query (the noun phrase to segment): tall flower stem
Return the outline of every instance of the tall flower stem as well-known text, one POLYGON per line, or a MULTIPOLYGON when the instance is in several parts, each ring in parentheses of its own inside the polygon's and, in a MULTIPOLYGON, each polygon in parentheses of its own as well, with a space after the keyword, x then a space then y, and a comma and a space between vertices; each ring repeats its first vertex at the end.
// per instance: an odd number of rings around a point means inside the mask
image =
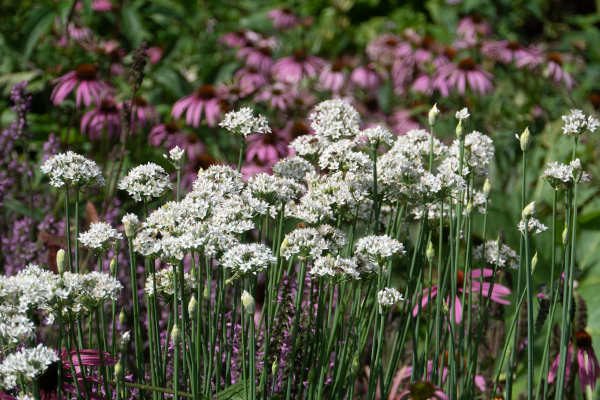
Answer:
POLYGON ((374 194, 373 192, 374 200, 374 224, 373 229, 374 235, 379 235, 379 222, 380 206, 378 196, 377 170, 377 148, 373 148, 373 188, 374 194))
POLYGON ((68 254, 69 272, 73 272, 72 250, 71 235, 70 219, 69 206, 69 198, 70 200, 69 191, 69 185, 66 185, 65 192, 65 204, 66 226, 66 231, 68 254))
POLYGON ((96 316, 96 323, 97 329, 96 334, 98 342, 99 351, 100 359, 100 373, 102 377, 104 384, 104 390, 106 398, 110 398, 112 397, 107 381, 107 370, 104 363, 104 349, 103 345, 102 340, 98 337, 102 331, 100 324, 101 323, 100 319, 100 315, 102 312, 102 305, 97 307, 96 316))
MULTIPOLYGON (((75 261, 76 273, 78 274, 80 273, 79 258, 79 246, 77 242, 79 235, 79 189, 74 187, 75 197, 75 261)), ((69 234, 70 236, 70 231, 69 234)))
POLYGON ((430 145, 429 164, 429 168, 428 170, 431 174, 433 165, 434 141, 434 129, 433 125, 431 125, 430 130, 430 145))
POLYGON ((143 353, 141 333, 140 325, 139 304, 137 289, 137 277, 135 255, 133 248, 132 238, 128 237, 128 242, 130 257, 130 274, 133 305, 134 333, 135 359, 138 378, 138 382, 143 382, 144 371, 143 364, 143 353))
MULTIPOLYGON (((177 268, 175 264, 172 265, 173 279, 173 302, 174 324, 174 329, 178 328, 179 322, 178 286, 177 283, 177 268)), ((173 382, 174 388, 175 393, 178 393, 179 387, 179 382, 180 376, 179 369, 180 347, 179 340, 174 340, 174 351, 173 355, 174 363, 173 382)), ((182 331, 186 329, 182 326, 182 331)), ((182 299, 183 302, 183 296, 182 299)))
POLYGON ((244 136, 242 134, 242 142, 239 155, 238 166, 238 173, 240 173, 243 159, 243 155, 245 150, 246 144, 246 140, 244 136))

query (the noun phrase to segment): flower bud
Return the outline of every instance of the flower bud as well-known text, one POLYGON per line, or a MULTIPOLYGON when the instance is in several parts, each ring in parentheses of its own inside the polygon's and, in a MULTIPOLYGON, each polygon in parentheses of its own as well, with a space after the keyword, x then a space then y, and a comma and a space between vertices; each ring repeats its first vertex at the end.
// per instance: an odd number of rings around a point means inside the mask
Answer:
POLYGON ((489 200, 491 192, 491 184, 487 178, 483 186, 483 193, 486 200, 489 200))
POLYGON ((285 237, 280 247, 280 254, 283 254, 285 250, 289 245, 289 241, 287 237, 285 237))
POLYGON ((299 349, 301 345, 301 336, 298 336, 295 341, 295 345, 296 349, 299 349))
POLYGON ((531 261, 531 267, 532 273, 533 273, 537 265, 538 261, 538 255, 537 250, 531 261))
POLYGON ((181 341, 181 332, 177 324, 174 324, 171 334, 171 338, 172 340, 174 345, 179 345, 181 341))
POLYGON ((65 271, 65 263, 66 253, 64 249, 60 249, 57 253, 56 258, 57 268, 60 275, 62 275, 65 271))
POLYGON ((308 384, 312 383, 315 373, 315 371, 314 364, 309 371, 307 378, 307 382, 308 384))
POLYGON ((459 141, 463 141, 465 136, 463 125, 463 120, 461 119, 458 124, 456 128, 456 134, 457 138, 459 141))
POLYGON ((208 285, 205 285, 203 291, 203 296, 205 300, 208 300, 210 297, 210 293, 208 285))
POLYGON ((272 365, 272 372, 273 376, 277 376, 279 369, 279 361, 276 357, 272 365))
POLYGON ((532 202, 524 208, 522 212, 522 220, 526 222, 528 222, 535 209, 534 206, 534 202, 532 202))
POLYGON ((443 304, 442 311, 445 317, 448 319, 450 318, 450 309, 445 299, 442 299, 443 304))
POLYGON ((440 113, 439 109, 437 107, 437 102, 431 109, 429 112, 428 117, 428 121, 430 126, 434 127, 439 117, 440 113))
POLYGON ((570 234, 570 230, 567 224, 565 224, 565 228, 563 232, 562 237, 563 245, 566 246, 569 242, 570 234))
POLYGON ((581 163, 579 159, 575 159, 571 164, 572 169, 573 173, 573 177, 575 182, 578 183, 580 182, 583 174, 583 169, 581 163))
POLYGON ((114 277, 117 267, 117 262, 116 257, 117 256, 113 257, 110 263, 110 269, 111 275, 113 275, 114 277))
POLYGON ((127 322, 123 307, 119 315, 119 320, 121 327, 125 326, 126 322, 127 322))
POLYGON ((241 297, 241 300, 246 312, 250 315, 254 315, 256 307, 255 300, 251 294, 245 290, 244 291, 241 297))
POLYGON ((121 362, 121 360, 119 360, 115 366, 115 374, 119 380, 122 379, 123 375, 123 370, 121 362))
POLYGON ((429 242, 429 245, 426 252, 427 259, 430 264, 434 262, 435 256, 435 251, 432 242, 429 242))
POLYGON ((358 373, 360 369, 360 364, 358 354, 355 354, 355 355, 352 361, 351 368, 351 372, 352 376, 357 376, 358 373))
POLYGON ((521 149, 523 152, 527 152, 529 150, 531 143, 531 136, 528 127, 526 127, 524 131, 520 137, 519 137, 521 149))
POLYGON ((197 299, 196 301, 195 295, 192 295, 188 305, 188 309, 189 315, 191 319, 195 320, 197 316, 198 304, 197 299))
POLYGON ((126 331, 122 336, 119 341, 119 347, 122 352, 125 352, 130 341, 130 331, 126 331))
POLYGON ((133 238, 135 235, 135 230, 131 222, 128 218, 124 218, 123 220, 126 238, 133 238))
POLYGON ((465 209, 466 215, 469 219, 472 215, 473 205, 471 201, 470 200, 467 204, 466 208, 465 209))
POLYGON ((196 269, 195 267, 192 267, 190 273, 191 278, 195 281, 196 281, 197 274, 196 269))

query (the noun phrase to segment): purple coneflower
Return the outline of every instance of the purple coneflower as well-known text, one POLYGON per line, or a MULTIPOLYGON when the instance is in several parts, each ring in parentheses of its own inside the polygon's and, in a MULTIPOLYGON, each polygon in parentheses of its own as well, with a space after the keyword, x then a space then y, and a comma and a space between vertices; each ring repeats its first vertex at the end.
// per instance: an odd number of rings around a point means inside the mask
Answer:
POLYGON ((127 53, 125 49, 120 48, 120 43, 116 40, 107 40, 101 39, 99 42, 95 39, 90 42, 85 43, 85 42, 80 43, 83 48, 88 51, 93 53, 107 56, 110 62, 110 75, 116 76, 120 76, 124 74, 123 64, 122 64, 121 60, 127 53))
POLYGON ((394 62, 396 58, 402 58, 407 56, 412 53, 411 45, 398 36, 391 34, 384 34, 372 40, 366 47, 365 51, 369 58, 374 61, 377 61, 384 65, 389 66, 394 62))
POLYGON ((456 49, 451 46, 444 46, 434 59, 432 63, 435 69, 439 69, 439 68, 452 62, 456 56, 456 49))
POLYGON ((194 93, 179 100, 173 105, 173 109, 171 115, 176 120, 180 118, 183 113, 187 110, 186 117, 186 123, 196 128, 199 126, 203 110, 204 110, 209 127, 214 127, 220 121, 221 115, 219 99, 212 84, 203 84, 194 93))
POLYGON ((302 50, 296 50, 293 56, 281 58, 275 63, 271 69, 272 73, 278 77, 281 81, 292 84, 298 83, 306 76, 314 78, 323 67, 325 65, 325 61, 318 57, 309 54, 302 50))
POLYGON ((187 143, 187 134, 181 130, 177 124, 171 123, 157 124, 152 128, 148 136, 148 142, 153 146, 157 148, 164 142, 165 147, 168 149, 178 146, 183 149, 187 143))
POLYGON ((80 42, 88 39, 92 37, 94 35, 93 34, 90 28, 86 27, 80 27, 74 23, 72 21, 68 26, 68 31, 69 37, 73 38, 76 41, 80 42))
POLYGON ((323 89, 328 90, 332 92, 337 92, 341 90, 344 86, 346 82, 346 72, 344 71, 345 65, 343 61, 340 60, 332 64, 327 64, 322 70, 319 78, 319 82, 323 89))
POLYGON ((270 160, 265 163, 263 163, 256 161, 252 164, 248 164, 241 167, 242 178, 243 182, 247 182, 250 178, 258 174, 263 172, 265 173, 272 174, 272 166, 280 159, 273 159, 275 160, 270 160))
POLYGON ((150 64, 155 65, 161 60, 165 50, 165 46, 163 45, 159 45, 161 46, 153 46, 146 49, 146 53, 148 57, 150 64))
MULTIPOLYGON (((476 279, 481 276, 481 269, 475 269, 470 272, 468 283, 472 289, 465 288, 465 278, 462 271, 458 271, 456 284, 457 288, 457 292, 462 293, 464 292, 468 293, 471 292, 475 295, 481 295, 485 297, 489 296, 490 282, 483 282, 482 287, 476 279)), ((511 293, 510 289, 502 285, 496 283, 493 288, 491 295, 491 300, 501 304, 507 305, 511 303, 503 298, 511 293)), ((431 287, 423 290, 421 297, 421 310, 425 307, 429 300, 428 292, 431 290, 431 298, 435 297, 438 293, 438 285, 432 285, 431 287)), ((460 323, 462 314, 462 305, 460 301, 460 296, 457 294, 454 308, 456 323, 460 323)), ((490 269, 483 269, 483 277, 491 277, 494 272, 490 269)), ((418 312, 418 305, 413 308, 413 316, 417 316, 418 312)), ((450 298, 445 300, 450 305, 450 298)))
MULTIPOLYGON (((581 392, 586 392, 586 386, 590 386, 591 390, 594 392, 597 380, 600 376, 600 366, 592 345, 592 338, 588 333, 581 331, 575 331, 575 343, 577 347, 578 367, 578 372, 581 392)), ((575 348, 571 341, 568 348, 566 372, 565 380, 564 384, 566 389, 569 380, 569 376, 571 368, 571 364, 575 348)), ((553 362, 548 374, 548 383, 554 382, 559 366, 559 361, 560 355, 557 355, 553 362)))
MULTIPOLYGON (((406 109, 401 109, 394 112, 390 119, 391 125, 391 129, 398 135, 403 135, 407 132, 414 129, 422 129, 421 123, 417 117, 418 113, 414 109, 419 107, 423 107, 426 105, 423 103, 418 102, 414 103, 406 109)), ((425 120, 427 117, 423 113, 425 120)))
MULTIPOLYGON (((471 58, 467 57, 458 62, 449 64, 439 69, 436 74, 435 81, 439 80, 446 81, 447 85, 456 88, 461 95, 465 92, 467 83, 472 91, 483 95, 493 90, 493 86, 491 80, 493 79, 493 75, 486 71, 471 58)), ((441 84, 440 81, 435 84, 441 84)))
POLYGON ((92 9, 97 12, 109 12, 113 10, 114 6, 112 2, 108 0, 93 0, 92 3, 92 9))
POLYGON ((380 74, 376 71, 376 66, 373 62, 365 66, 361 66, 357 68, 351 73, 350 78, 351 81, 358 86, 370 92, 374 92, 380 87, 382 82, 382 78, 380 74))
POLYGON ((427 35, 423 36, 422 37, 415 33, 410 36, 413 44, 416 48, 411 55, 408 56, 413 64, 421 65, 431 60, 435 55, 442 48, 440 44, 436 43, 435 39, 431 36, 427 35))
POLYGON ((246 153, 246 162, 250 164, 255 157, 260 163, 267 164, 273 160, 278 160, 289 155, 289 150, 288 145, 291 139, 287 134, 272 127, 271 132, 265 133, 258 133, 247 137, 246 140, 247 144, 246 153))
POLYGON ((473 14, 463 18, 459 22, 457 29, 457 34, 462 36, 467 39, 471 39, 475 40, 478 36, 481 37, 489 37, 492 33, 492 29, 489 23, 483 18, 481 14, 473 13, 473 14))
POLYGON ((237 30, 239 31, 229 32, 225 34, 220 38, 219 37, 218 43, 224 44, 231 48, 236 47, 242 47, 246 46, 249 42, 247 31, 243 30, 237 30))
POLYGON ((249 46, 241 48, 237 53, 237 58, 246 58, 246 67, 252 67, 260 71, 265 74, 268 73, 273 65, 272 50, 266 43, 256 48, 249 46))
MULTIPOLYGON (((153 105, 141 97, 135 97, 133 108, 131 114, 131 130, 136 134, 138 130, 142 130, 147 126, 151 126, 159 119, 159 114, 153 105)), ((125 103, 129 106, 130 100, 119 103, 117 107, 120 111, 125 103)))
POLYGON ((427 73, 422 73, 417 76, 412 85, 413 92, 432 95, 434 90, 438 90, 442 97, 446 97, 450 94, 451 89, 447 81, 441 80, 435 80, 432 76, 427 73))
POLYGON ((253 90, 255 86, 248 81, 233 77, 235 78, 229 83, 220 83, 216 90, 218 96, 223 99, 227 99, 228 101, 235 102, 248 96, 253 90))
POLYGON ((112 139, 113 136, 120 135, 121 130, 120 121, 120 114, 116 104, 112 96, 105 96, 98 104, 98 106, 84 114, 81 119, 81 131, 83 135, 87 134, 90 140, 98 141, 103 138, 103 133, 106 132, 106 139, 112 139))
POLYGON ((294 87, 286 94, 286 100, 289 106, 297 110, 304 110, 311 107, 316 103, 317 99, 312 93, 309 89, 305 88, 294 87))
POLYGON ((400 400, 449 400, 449 398, 442 390, 442 389, 430 382, 423 381, 412 384, 406 391, 401 393, 397 399, 400 400))
POLYGON ((51 95, 51 99, 57 107, 73 90, 77 85, 76 100, 76 106, 79 107, 82 101, 85 106, 89 108, 94 98, 98 103, 107 91, 110 85, 103 81, 101 76, 97 74, 96 68, 89 64, 80 64, 76 70, 68 73, 53 82, 58 84, 54 89, 51 95))
POLYGON ((301 136, 310 134, 314 134, 314 132, 307 122, 301 121, 295 121, 290 120, 286 124, 284 128, 282 129, 281 134, 284 134, 290 138, 290 140, 296 139, 296 138, 301 136))
POLYGON ((511 41, 503 40, 501 41, 496 41, 487 43, 482 46, 481 51, 488 59, 501 62, 505 64, 509 64, 529 55, 529 51, 517 41, 511 41))
MULTIPOLYGON (((448 371, 448 351, 446 351, 444 359, 440 355, 440 364, 443 360, 444 364, 442 370, 442 382, 445 382, 447 377, 448 371)), ((475 386, 482 392, 486 390, 486 385, 484 376, 479 375, 475 375, 475 386)), ((404 371, 404 374, 399 377, 403 380, 410 378, 412 374, 412 366, 408 366, 399 372, 404 371)), ((427 379, 431 379, 431 375, 433 370, 433 360, 428 360, 427 364, 426 375, 427 379)))
POLYGON ((257 68, 250 66, 239 70, 234 74, 234 78, 239 78, 241 84, 248 85, 251 87, 252 91, 254 91, 266 85, 268 81, 266 76, 257 68))
POLYGON ((275 28, 281 30, 294 28, 298 23, 298 19, 291 9, 287 7, 282 8, 274 9, 267 14, 267 18, 273 19, 273 24, 275 28))
POLYGON ((278 82, 273 85, 270 85, 266 87, 254 98, 254 102, 261 102, 261 101, 269 103, 270 108, 274 109, 278 108, 284 112, 287 108, 287 92, 289 89, 285 84, 278 82))
POLYGON ((532 45, 528 47, 529 54, 517 61, 516 66, 520 68, 526 67, 533 68, 546 61, 546 67, 544 72, 558 85, 564 83, 567 90, 570 91, 577 84, 570 74, 563 69, 564 58, 562 53, 556 52, 551 52, 545 55, 540 46, 532 45))

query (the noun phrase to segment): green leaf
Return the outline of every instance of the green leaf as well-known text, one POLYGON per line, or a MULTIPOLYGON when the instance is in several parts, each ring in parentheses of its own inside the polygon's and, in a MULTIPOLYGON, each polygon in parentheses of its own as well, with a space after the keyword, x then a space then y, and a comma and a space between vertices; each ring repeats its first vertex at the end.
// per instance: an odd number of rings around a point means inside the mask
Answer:
POLYGON ((190 93, 192 89, 188 82, 177 72, 170 68, 166 67, 163 67, 156 71, 155 75, 155 79, 160 83, 167 89, 171 91, 175 96, 179 98, 184 96, 190 93))
POLYGON ((3 206, 9 211, 34 218, 36 220, 41 221, 44 217, 43 213, 39 210, 32 210, 27 206, 20 201, 15 199, 7 198, 2 201, 4 202, 3 206))
POLYGON ((49 29, 57 14, 56 11, 48 7, 42 7, 34 12, 28 21, 25 34, 27 38, 24 48, 24 58, 28 60, 41 35, 49 29))
POLYGON ((123 27, 125 35, 128 39, 133 47, 137 47, 143 40, 145 33, 143 29, 141 18, 139 13, 137 9, 131 8, 122 8, 123 27))
POLYGON ((87 17, 90 18, 93 16, 92 1, 90 0, 82 0, 84 11, 87 17))
MULTIPOLYGON (((244 382, 237 382, 237 383, 220 392, 216 396, 217 400, 245 400, 247 399, 244 393, 244 382)), ((249 382, 246 383, 249 385, 249 382)))

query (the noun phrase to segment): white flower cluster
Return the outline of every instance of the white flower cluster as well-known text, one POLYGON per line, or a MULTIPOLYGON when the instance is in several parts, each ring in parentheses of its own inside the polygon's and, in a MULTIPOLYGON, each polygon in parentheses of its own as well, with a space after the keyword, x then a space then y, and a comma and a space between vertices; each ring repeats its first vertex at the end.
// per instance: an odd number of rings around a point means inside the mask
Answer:
POLYGON ((380 236, 367 236, 360 239, 357 243, 355 253, 358 258, 376 263, 380 265, 390 260, 394 254, 398 254, 401 258, 405 253, 403 244, 392 238, 387 235, 382 235, 380 236))
POLYGON ((502 244, 500 251, 500 257, 498 260, 498 254, 499 250, 497 241, 487 241, 485 245, 485 252, 483 255, 483 244, 476 247, 473 251, 473 258, 478 260, 483 257, 486 263, 494 266, 499 259, 499 267, 505 267, 518 268, 518 263, 520 258, 518 254, 508 246, 506 244, 502 244))
POLYGON ((88 231, 81 233, 78 239, 83 245, 93 250, 97 253, 101 253, 105 252, 111 248, 114 248, 116 241, 122 239, 122 234, 113 229, 110 224, 103 222, 96 223, 91 223, 88 231))
POLYGON ((177 169, 181 169, 184 158, 185 151, 181 149, 177 146, 174 147, 174 148, 170 150, 169 155, 162 155, 177 169))
POLYGON ((463 120, 469 119, 470 115, 467 108, 466 107, 458 111, 457 111, 455 115, 456 119, 463 120))
POLYGON ((52 363, 58 361, 58 357, 55 351, 48 348, 41 344, 32 349, 24 348, 18 352, 7 355, 0 366, 0 386, 6 389, 11 389, 18 385, 23 377, 26 381, 39 377, 48 367, 52 363))
POLYGON ((306 174, 315 170, 315 167, 306 160, 297 156, 285 158, 276 163, 272 168, 274 175, 294 180, 296 183, 300 183, 304 181, 306 174))
POLYGON ((160 197, 168 190, 172 189, 172 184, 168 175, 163 168, 153 163, 150 163, 133 168, 124 178, 119 181, 118 188, 126 191, 132 196, 135 201, 149 201, 153 197, 160 197))
MULTIPOLYGON (((462 176, 466 178, 473 176, 488 176, 487 166, 489 162, 494 156, 494 148, 492 139, 478 131, 474 131, 466 135, 464 141, 463 169, 462 176)), ((444 159, 439 170, 446 169, 458 173, 459 163, 460 142, 456 139, 450 147, 448 157, 444 159)))
POLYGON ((357 136, 360 131, 359 127, 360 119, 360 115, 351 105, 340 99, 334 99, 322 102, 315 107, 315 112, 310 115, 311 125, 316 135, 326 137, 332 140, 337 140, 344 137, 357 136))
POLYGON ((356 171, 369 172, 373 170, 373 164, 369 156, 365 153, 351 150, 357 145, 356 140, 343 139, 332 143, 323 150, 319 158, 319 167, 323 169, 346 171, 356 171))
POLYGON ((284 178, 267 174, 268 173, 260 173, 250 178, 248 182, 247 191, 256 199, 264 201, 270 206, 279 205, 282 203, 290 203, 295 201, 299 194, 304 192, 306 188, 290 178, 284 178))
POLYGON ((242 277, 250 275, 256 275, 262 270, 268 268, 268 265, 277 261, 277 260, 273 255, 271 250, 263 244, 252 243, 250 244, 240 244, 233 247, 226 251, 221 260, 221 265, 225 268, 231 269, 242 277))
POLYGON ((93 187, 104 186, 106 182, 98 165, 94 162, 76 153, 69 151, 70 152, 58 154, 46 160, 40 168, 43 173, 50 175, 50 185, 60 188, 70 187, 74 188, 93 187))
POLYGON ((600 122, 595 118, 590 115, 587 119, 581 110, 573 109, 570 115, 563 116, 562 118, 565 124, 563 128, 563 133, 568 135, 572 135, 576 137, 580 137, 587 132, 594 132, 599 125, 600 127, 600 122))
POLYGON ((10 345, 15 345, 22 343, 23 339, 29 338, 33 337, 35 327, 33 323, 26 315, 21 313, 7 312, 0 310, 0 338, 10 345))
POLYGON ((119 292, 123 287, 118 280, 109 274, 94 271, 87 274, 78 274, 67 272, 63 273, 63 284, 77 295, 77 300, 84 305, 90 310, 102 305, 109 300, 117 300, 117 296, 119 292))
POLYGON ((529 218, 527 222, 523 220, 519 221, 518 227, 519 231, 523 234, 525 233, 526 226, 529 233, 529 236, 533 236, 547 230, 547 227, 540 222, 540 221, 535 218, 531 217, 535 212, 535 202, 532 202, 527 206, 523 212, 524 214, 528 208, 529 212, 529 218))
POLYGON ((299 228, 286 235, 283 245, 284 249, 282 255, 288 260, 294 253, 303 258, 310 257, 314 258, 321 255, 324 251, 328 249, 328 243, 319 232, 316 228, 299 228))
MULTIPOLYGON (((182 300, 179 271, 177 271, 175 276, 171 267, 155 272, 155 282, 151 274, 148 275, 145 286, 145 291, 149 297, 153 297, 155 293, 162 299, 167 302, 172 302, 174 299, 174 277, 176 277, 178 290, 177 296, 179 300, 182 300)), ((197 288, 197 281, 188 273, 184 273, 184 282, 183 293, 185 298, 189 297, 197 288)))
POLYGON ((246 108, 242 108, 238 111, 232 111, 227 113, 219 125, 232 133, 239 134, 246 137, 252 134, 261 133, 269 133, 271 130, 265 117, 261 115, 257 117, 253 117, 253 110, 247 107, 246 108))
POLYGON ((544 174, 539 178, 546 180, 556 191, 560 187, 564 189, 572 187, 575 182, 580 183, 584 183, 589 182, 589 175, 585 172, 582 171, 581 163, 579 159, 577 159, 572 161, 569 165, 561 164, 557 162, 552 162, 548 163, 550 168, 544 170, 544 174))
POLYGON ((359 134, 359 138, 364 145, 375 150, 377 150, 381 147, 385 145, 389 145, 393 142, 393 137, 391 133, 387 130, 382 128, 381 126, 378 126, 374 128, 369 128, 363 131, 359 134))
POLYGON ((293 140, 289 145, 298 155, 306 158, 310 160, 316 160, 326 147, 330 145, 331 141, 327 137, 318 135, 302 135, 293 140))
POLYGON ((334 257, 317 257, 314 261, 312 268, 309 270, 309 274, 327 279, 332 284, 336 284, 353 279, 356 280, 360 280, 360 274, 358 270, 357 260, 354 258, 343 258, 339 256, 334 257))
MULTIPOLYGON (((400 156, 409 160, 420 162, 429 162, 429 156, 431 149, 431 138, 430 133, 422 129, 414 129, 409 131, 404 135, 398 137, 398 138, 388 153, 392 158, 396 159, 400 156)), ((434 138, 434 146, 433 147, 434 159, 444 156, 448 152, 448 147, 443 144, 439 139, 434 138)))
POLYGON ((387 307, 389 308, 399 301, 403 301, 404 299, 402 295, 399 291, 393 288, 388 288, 386 287, 378 293, 378 302, 380 306, 387 307))

